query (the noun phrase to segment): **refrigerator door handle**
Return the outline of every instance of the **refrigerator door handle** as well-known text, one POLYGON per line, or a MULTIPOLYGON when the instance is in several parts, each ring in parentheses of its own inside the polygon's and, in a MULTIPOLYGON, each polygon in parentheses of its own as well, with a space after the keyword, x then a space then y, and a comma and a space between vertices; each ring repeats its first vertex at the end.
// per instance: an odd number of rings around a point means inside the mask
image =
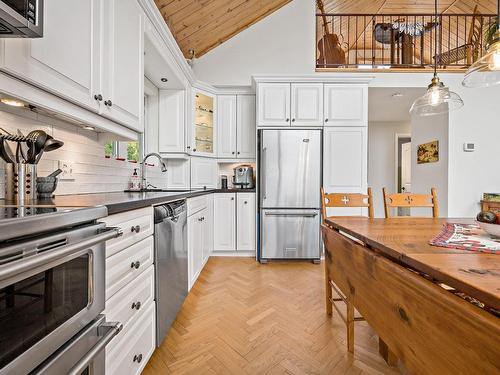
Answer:
POLYGON ((318 213, 303 213, 283 212, 265 212, 265 215, 268 216, 279 216, 298 217, 314 217, 318 216, 318 213))
POLYGON ((263 200, 266 200, 267 191, 266 180, 266 172, 265 168, 267 159, 266 155, 267 153, 267 148, 265 147, 263 147, 262 152, 262 174, 261 172, 262 180, 262 194, 263 200))

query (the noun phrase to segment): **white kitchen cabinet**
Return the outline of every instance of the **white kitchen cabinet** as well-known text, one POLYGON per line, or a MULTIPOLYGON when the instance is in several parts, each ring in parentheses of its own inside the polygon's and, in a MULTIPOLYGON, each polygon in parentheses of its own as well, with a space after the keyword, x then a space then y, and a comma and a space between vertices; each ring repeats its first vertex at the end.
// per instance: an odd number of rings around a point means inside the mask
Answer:
POLYGON ((1 69, 23 80, 40 87, 65 99, 97 112, 101 103, 93 96, 100 94, 100 51, 99 44, 100 32, 101 0, 76 1, 60 0, 51 0, 44 3, 44 38, 26 39, 19 38, 2 40, 3 50, 2 54, 1 69))
POLYGON ((351 85, 329 84, 324 84, 325 118, 325 126, 367 126, 368 106, 368 90, 367 86, 361 85, 351 85))
POLYGON ((206 202, 207 206, 203 215, 201 216, 205 219, 202 222, 204 228, 204 236, 203 259, 203 266, 206 262, 213 251, 214 245, 214 194, 210 194, 206 196, 206 202))
POLYGON ((255 197, 255 193, 237 193, 236 218, 236 236, 237 240, 236 247, 237 251, 255 251, 256 247, 255 245, 256 231, 256 216, 255 197))
POLYGON ((256 136, 256 123, 255 118, 256 114, 255 103, 255 95, 237 95, 237 106, 236 135, 237 133, 236 142, 237 158, 247 158, 251 159, 255 158, 256 136))
MULTIPOLYGON (((338 192, 361 193, 366 193, 367 185, 367 127, 328 127, 324 129, 324 144, 323 148, 324 152, 323 167, 323 185, 326 193, 331 193, 338 192)), ((341 211, 337 208, 336 215, 361 215, 361 209, 357 208, 346 208, 341 211)))
POLYGON ((255 142, 256 137, 255 126, 255 95, 219 95, 218 100, 218 157, 232 159, 236 158, 249 159, 255 158, 255 142))
POLYGON ((183 189, 190 190, 190 159, 166 159, 167 169, 167 185, 169 189, 183 189))
POLYGON ((257 126, 290 126, 290 95, 291 87, 289 83, 263 83, 258 85, 258 90, 257 94, 258 100, 257 113, 258 115, 257 126))
POLYGON ((208 158, 196 157, 191 157, 191 189, 212 188, 216 188, 217 184, 217 160, 208 158))
MULTIPOLYGON (((101 84, 102 96, 101 115, 121 123, 139 132, 143 132, 143 94, 144 72, 144 14, 136 0, 104 0, 101 36, 102 41, 101 84)), ((76 14, 72 11, 66 14, 76 14)))
POLYGON ((291 83, 291 125, 303 127, 308 126, 319 127, 323 126, 323 83, 291 83))
POLYGON ((217 127, 218 135, 218 141, 217 154, 219 158, 236 158, 237 146, 237 95, 220 95, 217 97, 218 107, 218 123, 217 127))
POLYGON ((204 207, 203 209, 188 217, 187 223, 188 229, 188 249, 189 289, 193 286, 203 267, 205 261, 204 256, 208 248, 206 244, 207 238, 210 236, 207 233, 207 224, 208 208, 204 207))
POLYGON ((217 101, 215 95, 205 91, 196 89, 192 91, 191 103, 192 107, 191 128, 187 135, 191 138, 188 145, 190 154, 195 156, 216 157, 217 155, 216 145, 217 135, 217 101))
POLYGON ((185 153, 185 148, 185 90, 160 90, 159 95, 159 153, 185 153))
POLYGON ((217 193, 214 197, 214 251, 234 251, 236 248, 236 193, 217 193))

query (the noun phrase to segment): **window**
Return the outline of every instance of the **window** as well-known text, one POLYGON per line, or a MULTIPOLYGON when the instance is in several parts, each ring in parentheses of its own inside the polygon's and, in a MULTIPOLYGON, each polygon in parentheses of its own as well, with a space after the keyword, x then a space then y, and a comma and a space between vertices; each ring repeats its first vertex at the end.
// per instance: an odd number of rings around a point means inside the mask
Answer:
POLYGON ((117 158, 126 160, 140 162, 141 149, 140 142, 136 141, 125 142, 115 141, 108 141, 104 146, 104 153, 106 157, 111 158, 117 158))

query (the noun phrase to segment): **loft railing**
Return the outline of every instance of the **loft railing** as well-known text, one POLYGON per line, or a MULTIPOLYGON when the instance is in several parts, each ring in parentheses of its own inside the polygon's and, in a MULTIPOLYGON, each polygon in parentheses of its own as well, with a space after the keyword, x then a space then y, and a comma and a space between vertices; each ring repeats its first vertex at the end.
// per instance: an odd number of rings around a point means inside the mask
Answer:
POLYGON ((466 68, 483 55, 496 23, 496 15, 473 14, 444 14, 437 17, 431 14, 317 14, 316 18, 317 68, 378 68, 382 69, 393 68, 432 68, 436 59, 439 67, 451 69, 466 68))

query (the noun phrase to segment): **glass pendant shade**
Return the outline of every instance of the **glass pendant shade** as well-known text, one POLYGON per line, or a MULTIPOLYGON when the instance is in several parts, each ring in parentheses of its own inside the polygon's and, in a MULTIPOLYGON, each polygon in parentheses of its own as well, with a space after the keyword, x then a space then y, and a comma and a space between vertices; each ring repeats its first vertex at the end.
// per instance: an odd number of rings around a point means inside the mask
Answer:
POLYGON ((439 81, 439 78, 435 75, 432 80, 432 83, 429 85, 426 93, 415 101, 410 110, 410 114, 418 116, 430 116, 442 114, 461 108, 464 104, 459 95, 449 90, 443 83, 439 81))
POLYGON ((495 40, 488 48, 486 54, 469 67, 463 80, 462 84, 467 87, 475 88, 480 87, 489 87, 500 83, 500 31, 497 31, 495 40))

